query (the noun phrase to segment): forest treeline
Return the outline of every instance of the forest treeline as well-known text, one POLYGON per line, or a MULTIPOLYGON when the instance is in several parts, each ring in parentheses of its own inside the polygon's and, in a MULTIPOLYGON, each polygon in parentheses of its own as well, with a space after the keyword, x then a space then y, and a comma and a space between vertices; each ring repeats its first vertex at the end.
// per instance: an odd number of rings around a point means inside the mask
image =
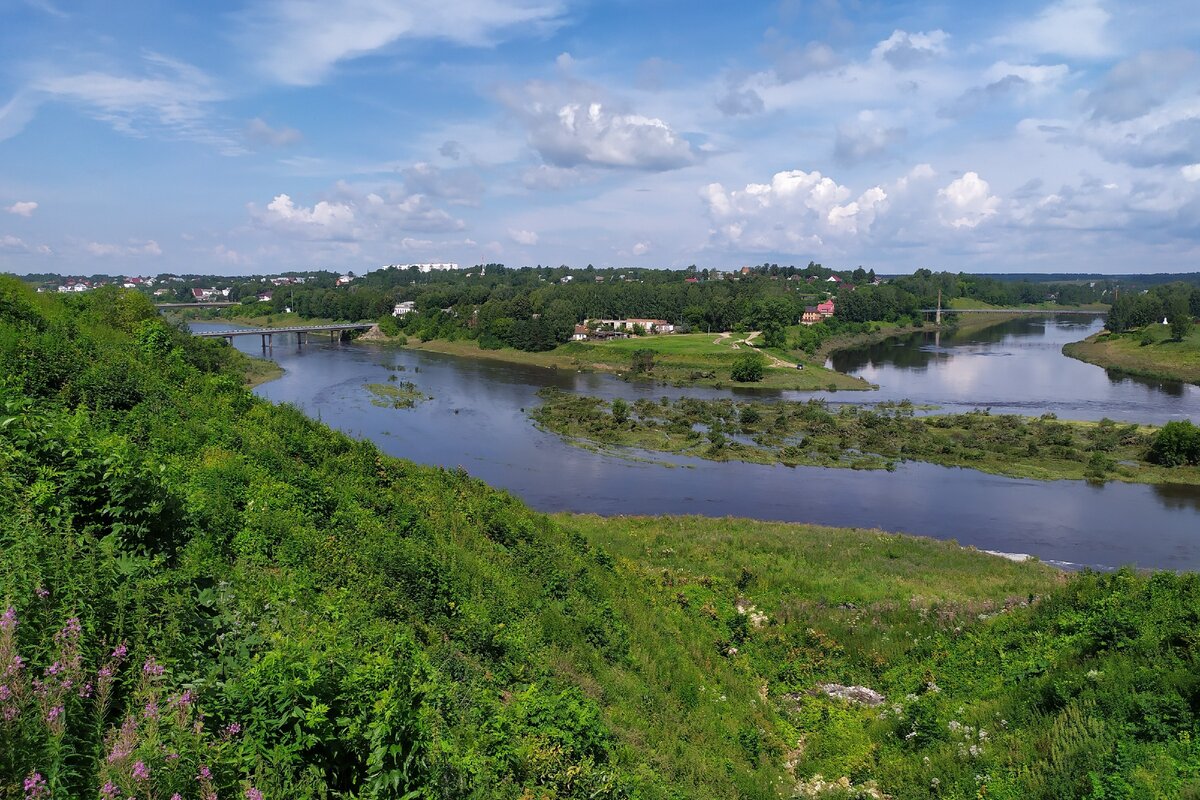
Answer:
POLYGON ((777 333, 798 322, 806 307, 833 296, 838 308, 828 326, 874 322, 919 322, 922 308, 935 307, 940 294, 944 305, 959 297, 1002 307, 1051 301, 1068 306, 1105 301, 1112 289, 1105 282, 1069 283, 1002 281, 985 276, 923 271, 877 283, 875 272, 859 268, 839 273, 815 263, 803 268, 762 264, 745 274, 698 270, 572 270, 565 268, 508 268, 493 264, 485 269, 424 273, 414 270, 387 269, 369 273, 344 288, 309 284, 276 289, 269 303, 250 302, 231 313, 251 316, 292 310, 303 318, 354 319, 384 319, 385 331, 430 339, 477 339, 484 348, 508 346, 523 350, 549 350, 570 339, 574 326, 590 319, 663 318, 683 331, 763 330, 768 346, 789 346, 777 333), (398 319, 390 318, 396 303, 412 301, 414 311, 398 319))

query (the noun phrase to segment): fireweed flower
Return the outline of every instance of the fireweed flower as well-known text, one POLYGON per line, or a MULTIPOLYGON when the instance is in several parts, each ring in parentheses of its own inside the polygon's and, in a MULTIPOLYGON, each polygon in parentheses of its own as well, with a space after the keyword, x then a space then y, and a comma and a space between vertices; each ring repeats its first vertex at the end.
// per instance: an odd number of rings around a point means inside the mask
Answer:
POLYGON ((106 781, 100 791, 101 797, 105 800, 117 800, 118 796, 120 793, 119 787, 110 781, 106 781))
POLYGON ((245 791, 245 796, 246 800, 263 800, 263 796, 262 792, 253 787, 248 787, 245 791))
POLYGON ((23 785, 26 800, 39 800, 50 797, 50 791, 43 777, 40 773, 35 772, 25 779, 23 785))
POLYGON ((149 779, 150 775, 148 767, 141 760, 135 763, 132 774, 135 780, 141 781, 145 781, 149 779))
POLYGON ((143 673, 148 676, 157 677, 164 675, 164 667, 156 662, 153 656, 147 658, 143 666, 143 673))

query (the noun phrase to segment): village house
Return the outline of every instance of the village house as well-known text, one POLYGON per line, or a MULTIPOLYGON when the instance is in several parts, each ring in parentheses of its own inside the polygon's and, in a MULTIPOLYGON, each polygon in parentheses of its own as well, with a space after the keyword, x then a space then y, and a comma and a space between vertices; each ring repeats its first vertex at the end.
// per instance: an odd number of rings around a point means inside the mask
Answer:
POLYGON ((273 298, 273 294, 271 291, 268 291, 257 294, 257 302, 271 302, 273 298))
POLYGON ((401 317, 411 313, 415 313, 415 301, 405 301, 395 304, 392 315, 396 317, 401 317))
POLYGON ((815 306, 806 306, 799 322, 804 325, 812 325, 820 322, 824 319, 815 306))
POLYGON ((586 325, 578 324, 574 326, 574 331, 571 337, 571 341, 586 341, 589 337, 589 331, 586 325))
POLYGON ((817 310, 821 315, 824 318, 832 317, 835 312, 835 304, 834 300, 830 299, 816 305, 817 310))
POLYGON ((612 330, 632 332, 634 327, 639 325, 649 334, 668 334, 674 332, 675 326, 667 320, 639 318, 631 318, 629 319, 604 319, 597 321, 600 326, 611 328, 612 330))
POLYGON ((340 275, 336 281, 336 285, 339 286, 347 285, 355 279, 349 275, 340 275))

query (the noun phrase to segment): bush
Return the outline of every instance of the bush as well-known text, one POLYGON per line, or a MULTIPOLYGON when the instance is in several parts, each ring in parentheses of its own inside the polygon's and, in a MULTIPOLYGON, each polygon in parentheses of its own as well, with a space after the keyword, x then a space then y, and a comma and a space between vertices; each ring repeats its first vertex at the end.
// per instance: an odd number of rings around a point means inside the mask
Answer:
POLYGON ((753 352, 748 352, 738 356, 733 365, 731 372, 732 379, 739 382, 757 382, 762 380, 764 373, 764 360, 760 354, 753 352))
POLYGON ((1166 424, 1156 435, 1151 445, 1149 457, 1151 461, 1169 467, 1179 466, 1187 464, 1194 465, 1200 464, 1200 428, 1189 421, 1173 421, 1166 424))

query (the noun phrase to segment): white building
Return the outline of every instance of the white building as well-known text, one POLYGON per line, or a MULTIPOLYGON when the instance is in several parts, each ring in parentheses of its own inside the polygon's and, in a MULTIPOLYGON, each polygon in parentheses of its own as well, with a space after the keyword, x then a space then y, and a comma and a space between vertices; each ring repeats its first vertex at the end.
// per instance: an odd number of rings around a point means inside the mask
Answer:
POLYGON ((403 301, 395 305, 393 311, 393 316, 398 317, 404 316, 411 313, 415 313, 415 301, 403 301))
POLYGON ((397 264, 387 265, 384 269, 392 269, 405 270, 413 268, 417 268, 422 273, 429 273, 435 271, 442 271, 455 270, 459 269, 459 265, 456 263, 415 263, 411 264, 397 264))

